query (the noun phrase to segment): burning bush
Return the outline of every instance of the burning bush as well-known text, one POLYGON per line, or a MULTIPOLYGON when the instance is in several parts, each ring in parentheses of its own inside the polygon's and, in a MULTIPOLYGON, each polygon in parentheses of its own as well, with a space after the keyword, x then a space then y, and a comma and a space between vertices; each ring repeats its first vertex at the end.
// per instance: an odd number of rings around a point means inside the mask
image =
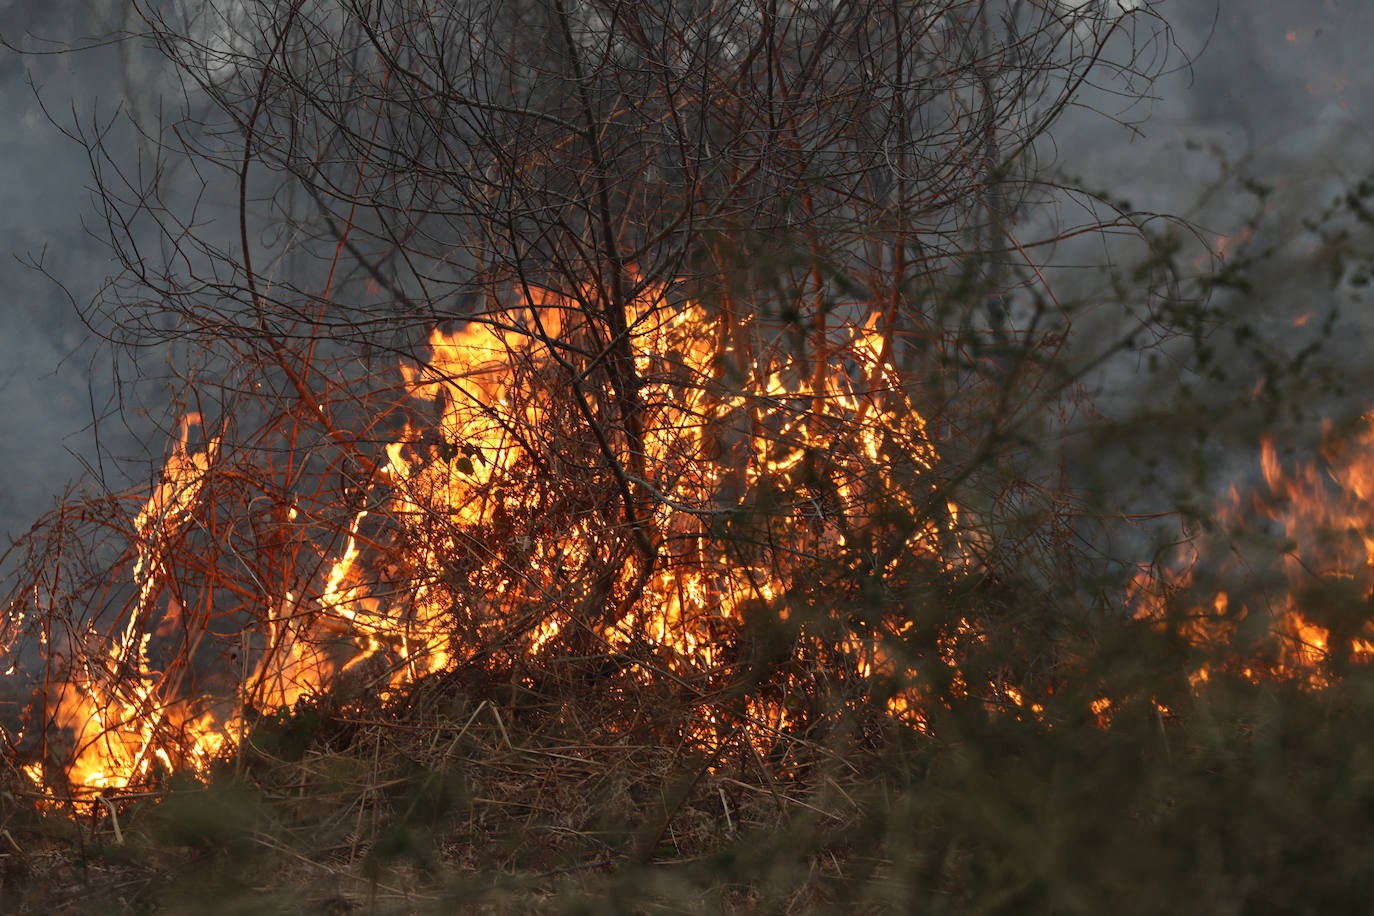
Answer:
MULTIPOLYGON (((521 309, 489 312, 457 332, 434 332, 427 361, 398 365, 394 409, 394 440, 370 451, 343 452, 317 470, 292 467, 292 450, 227 448, 227 430, 193 439, 202 417, 184 416, 156 488, 120 533, 127 545, 107 576, 127 576, 122 604, 103 604, 91 617, 73 618, 50 654, 41 733, 54 736, 43 756, 62 761, 77 792, 136 786, 160 769, 199 768, 234 747, 250 719, 339 687, 384 695, 433 672, 478 668, 545 693, 584 677, 646 686, 669 678, 702 702, 692 738, 710 742, 743 728, 767 735, 810 727, 835 701, 869 694, 875 673, 894 679, 893 709, 916 709, 904 686, 905 591, 917 582, 956 581, 978 568, 975 530, 941 494, 938 461, 910 388, 883 355, 885 345, 870 324, 830 323, 825 343, 838 365, 820 377, 768 329, 732 328, 741 349, 721 345, 722 321, 696 302, 669 306, 660 288, 640 283, 629 327, 637 403, 632 424, 606 425, 617 392, 586 384, 595 341, 574 303, 543 292, 521 309), (367 469, 341 489, 328 483, 350 460, 367 469), (736 703, 721 705, 709 699, 743 690, 736 703), (75 743, 60 752, 55 742, 68 732, 75 743)), ((51 633, 52 619, 33 614, 27 591, 10 606, 18 626, 51 633)))
MULTIPOLYGON (((691 720, 668 729, 709 745, 746 732, 761 746, 869 701, 920 728, 932 695, 974 695, 996 707, 1045 690, 1003 665, 968 671, 965 649, 988 640, 998 598, 918 619, 912 595, 997 593, 1016 564, 998 532, 1016 504, 1017 551, 1062 546, 1063 498, 1050 462, 1022 447, 1051 406, 1075 402, 1075 378, 1052 367, 1072 315, 1044 284, 1028 245, 1012 224, 1037 179, 1023 153, 1052 122, 1116 29, 1140 14, 994 12, 978 3, 829 14, 801 6, 786 15, 643 7, 627 19, 553 2, 464 10, 405 4, 334 11, 299 3, 223 15, 223 35, 178 11, 141 9, 149 38, 196 88, 186 99, 197 114, 169 131, 190 161, 231 167, 232 242, 205 225, 185 236, 152 191, 129 204, 175 240, 167 271, 151 272, 111 172, 96 169, 125 271, 85 317, 115 344, 165 345, 174 370, 171 447, 146 484, 70 502, 26 540, 8 606, 6 637, 37 695, 23 729, 27 773, 57 797, 146 788, 165 773, 240 754, 256 720, 330 693, 391 696, 428 676, 467 670, 543 693, 594 680, 627 691, 674 686, 697 704, 691 720)), ((90 140, 98 167, 110 151, 90 140)))

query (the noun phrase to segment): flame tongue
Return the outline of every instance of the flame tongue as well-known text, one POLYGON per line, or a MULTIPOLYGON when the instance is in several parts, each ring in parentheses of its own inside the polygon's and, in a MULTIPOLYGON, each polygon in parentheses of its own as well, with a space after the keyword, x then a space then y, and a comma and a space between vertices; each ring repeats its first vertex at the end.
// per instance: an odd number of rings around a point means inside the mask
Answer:
POLYGON ((637 638, 667 649, 684 665, 711 667, 720 643, 715 620, 738 620, 740 601, 775 595, 787 565, 766 550, 751 558, 713 538, 712 526, 749 507, 745 496, 782 479, 801 483, 781 506, 799 547, 809 544, 828 553, 844 542, 844 525, 859 525, 889 471, 876 463, 894 448, 928 468, 934 461, 921 419, 895 386, 863 390, 852 377, 886 381, 875 334, 866 326, 836 327, 845 349, 863 361, 851 373, 830 373, 819 391, 810 386, 810 371, 775 345, 747 356, 719 346, 724 329, 698 305, 673 311, 654 288, 644 289, 630 323, 643 410, 641 456, 626 454, 636 443, 599 440, 584 417, 612 413, 606 394, 583 387, 596 342, 571 304, 544 292, 533 307, 494 316, 454 333, 433 333, 429 365, 404 369, 408 385, 441 408, 439 443, 412 426, 405 437, 424 446, 391 445, 389 467, 398 497, 393 511, 429 535, 414 568, 439 571, 417 589, 417 617, 437 625, 445 608, 459 608, 462 648, 516 641, 527 655, 577 633, 604 651, 622 650, 637 638), (864 412, 901 397, 905 425, 895 429, 861 421, 864 412), (626 529, 626 518, 642 519, 657 535, 656 556, 639 556, 626 529), (490 544, 506 545, 508 562, 490 562, 490 544), (824 468, 817 461, 818 443, 828 455, 824 468), (623 506, 626 491, 636 499, 631 512, 623 506))
POLYGON ((1198 602, 1187 614, 1186 636, 1210 648, 1211 659, 1191 676, 1194 685, 1210 680, 1218 664, 1249 680, 1275 678, 1317 688, 1328 686, 1349 663, 1374 660, 1374 536, 1369 525, 1374 516, 1374 420, 1366 420, 1352 436, 1337 441, 1328 426, 1324 450, 1325 468, 1311 464, 1286 472, 1271 438, 1261 441, 1260 462, 1267 491, 1247 502, 1236 492, 1218 515, 1228 533, 1229 548, 1218 557, 1201 553, 1185 571, 1163 576, 1162 588, 1142 589, 1139 614, 1164 620, 1167 593, 1176 594, 1198 602), (1220 581, 1239 583, 1232 589, 1198 597, 1195 569, 1205 560, 1219 563, 1209 574, 1220 581))
MULTIPOLYGON (((202 417, 185 416, 157 484, 132 519, 130 573, 136 595, 103 632, 92 624, 49 651, 71 663, 49 686, 46 711, 47 766, 60 766, 78 796, 146 783, 160 770, 204 768, 245 734, 252 712, 288 708, 349 678, 373 695, 397 690, 428 674, 461 666, 496 666, 521 679, 573 660, 601 659, 622 679, 667 678, 704 696, 744 667, 817 649, 836 667, 825 677, 903 677, 890 640, 907 640, 910 621, 884 618, 818 635, 788 613, 787 596, 823 592, 823 569, 861 548, 891 575, 909 557, 956 575, 980 548, 958 507, 934 498, 937 456, 872 318, 847 323, 832 315, 820 346, 794 347, 785 331, 716 314, 694 303, 669 307, 661 290, 644 283, 627 314, 634 384, 611 378, 608 340, 573 300, 537 289, 524 304, 430 336, 428 359, 399 366, 404 421, 353 510, 340 506, 338 490, 292 490, 291 502, 241 550, 271 557, 234 590, 216 570, 188 561, 189 537, 246 525, 217 501, 225 481, 269 479, 306 458, 289 450, 228 451, 219 433, 192 444, 202 417), (239 654, 212 697, 196 671, 197 651, 227 644, 239 654), (815 351, 844 354, 844 363, 816 373, 815 351), (917 524, 899 531, 886 523, 894 511, 917 524), (251 595, 225 614, 226 595, 251 595), (215 625, 235 619, 242 636, 215 625)), ((1374 658, 1370 608, 1374 582, 1374 538, 1369 532, 1374 422, 1338 449, 1328 436, 1326 475, 1313 466, 1288 474, 1268 441, 1260 453, 1268 492, 1254 507, 1289 545, 1261 561, 1283 584, 1277 596, 1259 576, 1249 592, 1213 591, 1190 614, 1189 636, 1232 653, 1192 674, 1196 686, 1221 663, 1248 678, 1277 677, 1321 688, 1350 663, 1374 658)), ((1013 684, 968 684, 955 645, 982 639, 975 623, 960 619, 937 651, 956 695, 986 694, 1010 714, 1040 717, 1045 707, 1013 684)), ((798 723, 786 688, 744 701, 750 728, 785 728, 798 723)), ((908 686, 890 699, 889 712, 921 728, 927 721, 919 694, 908 686)), ((1108 725, 1121 699, 1100 694, 1089 705, 1094 720, 1108 725)), ((1165 601, 1142 588, 1141 614, 1165 619, 1165 601)), ((708 712, 696 727, 705 740, 730 726, 708 712)), ((1166 592, 1191 585, 1191 572, 1166 577, 1166 592)), ((1248 525, 1237 498, 1229 514, 1248 525)), ((41 763, 29 774, 48 785, 41 763)))
MULTIPOLYGON (((191 431, 203 422, 197 413, 182 417, 177 438, 156 486, 133 522, 137 555, 132 571, 138 594, 133 612, 126 615, 121 631, 109 637, 89 626, 71 652, 79 663, 69 680, 48 685, 52 693, 48 705, 53 730, 70 736, 70 747, 49 749, 48 757, 66 761, 66 780, 76 792, 119 789, 146 778, 154 768, 173 769, 173 748, 177 746, 176 763, 184 763, 187 747, 193 762, 202 766, 221 749, 224 734, 206 717, 193 716, 187 703, 166 697, 175 693, 176 671, 156 671, 149 662, 148 647, 154 634, 146 630, 161 608, 158 629, 171 629, 181 620, 182 608, 174 590, 164 595, 167 577, 165 554, 177 530, 189 523, 219 450, 219 437, 210 437, 200 450, 191 447, 191 431), (188 741, 168 742, 167 735, 188 735, 188 741)), ((42 763, 25 768, 38 784, 47 784, 42 763)))
MULTIPOLYGON (((821 558, 837 556, 894 501, 912 517, 929 519, 928 498, 909 483, 932 477, 936 456, 872 318, 849 324, 832 315, 821 348, 847 360, 825 373, 780 330, 726 318, 693 303, 670 307, 659 288, 643 283, 627 314, 631 363, 607 375, 608 341, 574 300, 536 289, 522 307, 491 313, 457 331, 431 333, 428 360, 399 367, 409 418, 331 549, 309 549, 311 525, 337 509, 299 494, 268 531, 275 540, 242 548, 295 559, 248 577, 247 631, 230 645, 238 652, 233 707, 203 713, 193 670, 196 651, 229 635, 211 626, 227 593, 220 574, 186 563, 187 535, 243 525, 217 504, 216 480, 269 479, 303 456, 226 451, 218 434, 191 446, 200 415, 185 416, 158 483, 134 519, 132 579, 139 592, 108 641, 90 632, 65 680, 53 686, 48 732, 72 737, 73 747, 49 746, 78 795, 145 783, 157 769, 202 768, 244 734, 246 710, 290 707, 354 671, 374 693, 456 665, 596 656, 634 661, 628 676, 715 677, 729 666, 751 607, 769 608, 821 558), (150 660, 150 647, 177 638, 184 651, 160 672, 150 660)), ((924 522, 895 552, 919 552, 946 566, 964 562, 947 520, 924 522)), ((894 666, 870 633, 841 640, 852 669, 865 676, 894 666)), ((785 726, 788 713, 774 701, 754 700, 755 719, 785 726)), ((914 699, 894 699, 893 711, 911 713, 914 699)), ((785 655, 801 632, 792 627, 780 648, 785 655)))
MULTIPOLYGON (((90 624, 49 651, 71 663, 48 687, 46 763, 28 767, 36 781, 51 785, 58 765, 77 796, 135 786, 176 767, 200 770, 238 743, 253 712, 288 708, 349 678, 373 695, 397 690, 428 674, 461 666, 501 666, 520 679, 572 660, 602 659, 623 679, 667 678, 707 695, 756 658, 783 660, 816 645, 836 667, 826 677, 901 678, 902 665, 888 640, 908 638, 910 621, 881 619, 819 635, 790 615, 784 597, 824 590, 816 576, 857 548, 886 558, 885 576, 910 556, 956 575, 978 548, 958 507, 934 499, 937 456, 873 320, 828 323, 823 350, 846 357, 826 374, 781 331, 717 315, 696 304, 670 307, 659 289, 644 284, 627 315, 635 384, 606 382, 607 341, 573 301, 539 290, 523 305, 429 336, 429 359, 399 366, 405 418, 354 509, 339 506, 337 490, 298 491, 244 549, 275 558, 235 591, 217 571, 188 561, 190 538, 245 524, 217 502, 225 481, 268 478, 303 458, 289 451, 228 452, 221 434, 191 435, 205 423, 194 413, 183 419, 160 477, 129 525, 132 599, 104 631, 90 624), (197 651, 227 644, 239 654, 217 685, 218 706, 196 670, 197 651), (894 510, 918 523, 896 535, 886 521, 894 510), (231 616, 219 610, 227 595, 252 595, 231 616), (236 619, 242 636, 215 626, 236 619)), ((1288 474, 1268 441, 1260 453, 1268 494, 1253 505, 1288 545, 1261 562, 1276 575, 1244 591, 1213 591, 1190 614, 1189 636, 1232 654, 1193 673, 1195 686, 1222 664, 1249 678, 1273 677, 1324 687, 1349 663, 1374 658, 1370 608, 1374 584, 1374 537, 1369 534, 1373 421, 1339 448, 1328 436, 1326 474, 1311 466, 1288 474)), ((1013 684, 968 684, 954 643, 981 640, 976 624, 961 619, 938 649, 955 695, 986 694, 1012 715, 1040 717, 1045 709, 1013 684)), ((742 706, 752 729, 799 725, 786 690, 749 697, 742 706)), ((919 694, 909 687, 891 697, 889 712, 921 728, 927 721, 919 694)), ((1121 699, 1101 694, 1090 703, 1093 720, 1108 725, 1121 699)), ((1165 601, 1142 589, 1141 614, 1165 619, 1165 601)), ((710 712, 695 726, 704 740, 730 727, 710 712)), ((1191 586, 1191 572, 1166 577, 1166 592, 1191 586)), ((1237 497, 1229 516, 1250 525, 1237 497)))

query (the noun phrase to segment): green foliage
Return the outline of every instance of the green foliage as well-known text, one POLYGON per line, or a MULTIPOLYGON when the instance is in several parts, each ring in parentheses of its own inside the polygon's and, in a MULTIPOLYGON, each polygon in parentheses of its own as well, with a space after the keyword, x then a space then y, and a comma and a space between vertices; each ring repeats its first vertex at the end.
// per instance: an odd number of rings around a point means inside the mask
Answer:
POLYGON ((320 730, 322 723, 318 702, 304 697, 291 708, 281 707, 258 718, 247 737, 248 747, 254 751, 272 757, 287 760, 299 760, 320 730))
POLYGON ((226 782, 203 785, 187 778, 172 781, 146 813, 142 823, 154 843, 177 847, 186 847, 214 856, 224 856, 237 861, 248 859, 257 849, 253 836, 260 826, 262 799, 252 787, 226 782))

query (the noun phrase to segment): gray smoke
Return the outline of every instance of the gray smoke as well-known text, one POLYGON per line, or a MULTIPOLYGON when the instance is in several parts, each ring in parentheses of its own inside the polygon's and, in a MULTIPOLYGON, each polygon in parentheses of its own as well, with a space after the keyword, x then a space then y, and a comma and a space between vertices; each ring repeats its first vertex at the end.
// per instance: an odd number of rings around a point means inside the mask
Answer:
MULTIPOLYGON (((1302 209, 1356 180, 1373 161, 1374 140, 1364 128, 1374 111, 1374 69, 1359 65, 1374 35, 1374 9, 1364 2, 1265 0, 1176 1, 1156 4, 1173 26, 1175 48, 1143 47, 1143 54, 1170 53, 1174 71, 1149 89, 1154 98, 1128 106, 1121 98, 1087 91, 1057 135, 1054 156, 1057 166, 1144 208, 1187 215, 1212 234, 1212 240, 1239 231, 1248 207, 1222 179, 1244 170, 1275 186, 1271 207, 1302 209), (1131 126, 1116 125, 1102 113, 1120 117, 1131 126)), ((0 159, 6 174, 0 188, 0 251, 9 257, 0 318, 0 460, 9 478, 0 492, 0 534, 16 535, 47 508, 96 453, 90 418, 107 410, 114 391, 107 361, 89 341, 73 307, 95 298, 114 265, 86 227, 95 223, 85 152, 47 120, 38 98, 61 125, 89 127, 112 120, 122 107, 144 117, 157 109, 155 61, 137 45, 64 55, 0 53, 0 159), (66 286, 65 291, 19 262, 37 260, 66 286)), ((11 44, 36 52, 78 46, 118 26, 123 4, 66 0, 0 0, 0 33, 11 44)), ((1268 321, 1278 327, 1309 308, 1302 290, 1289 287, 1268 321)), ((137 451, 141 431, 112 424, 104 433, 112 450, 137 451)), ((1358 341, 1369 321, 1355 289, 1350 334, 1358 341)), ((1304 266, 1303 233, 1296 229, 1286 277, 1304 266)), ((133 133, 122 127, 113 136, 134 163, 139 149, 133 133)), ((148 442, 149 466, 163 446, 148 442)))

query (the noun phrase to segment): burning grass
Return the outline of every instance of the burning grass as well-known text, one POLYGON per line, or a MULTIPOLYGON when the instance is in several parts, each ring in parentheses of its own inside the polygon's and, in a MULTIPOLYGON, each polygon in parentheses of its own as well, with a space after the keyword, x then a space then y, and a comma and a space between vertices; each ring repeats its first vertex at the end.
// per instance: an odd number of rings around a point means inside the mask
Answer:
MULTIPOLYGON (((795 823, 841 839, 801 854, 809 874, 838 876, 876 753, 930 731, 933 708, 968 701, 999 710, 1039 695, 1008 656, 989 657, 979 646, 1012 645, 1032 606, 983 561, 983 536, 949 497, 911 375, 895 368, 899 342, 857 307, 802 335, 670 297, 654 283, 637 282, 622 345, 606 341, 593 294, 524 289, 524 304, 431 336, 425 358, 401 363, 391 381, 338 378, 311 364, 287 366, 288 404, 277 412, 255 386, 219 391, 220 402, 182 415, 151 490, 72 503, 32 535, 6 618, 14 658, 37 657, 26 721, 13 742, 16 798, 99 832, 103 846, 209 846, 232 858, 274 847, 306 868, 373 883, 396 863, 423 872, 481 861, 484 883, 546 896, 550 880, 679 864, 689 873, 795 823), (210 786, 205 796, 175 785, 187 779, 210 786), (194 797, 225 816, 192 813, 194 797)), ((796 878, 790 852, 778 879, 713 889, 723 907, 767 899, 825 902, 835 891, 796 878)))
POLYGON ((676 894, 704 895, 695 906, 745 912, 766 901, 804 907, 834 901, 845 839, 863 817, 875 750, 862 733, 769 734, 763 753, 757 736, 742 729, 709 747, 694 738, 711 708, 662 692, 650 696, 634 679, 621 679, 633 695, 635 724, 624 724, 628 697, 604 684, 573 681, 543 694, 521 685, 447 675, 426 679, 393 701, 329 698, 261 719, 248 730, 240 757, 211 768, 202 782, 172 779, 148 795, 128 794, 110 806, 70 810, 77 823, 50 811, 44 821, 9 822, 25 844, 10 860, 23 870, 43 872, 44 888, 20 875, 10 887, 24 906, 83 912, 116 885, 125 889, 128 906, 202 906, 207 893, 292 912, 342 901, 376 911, 450 911, 454 903, 483 904, 492 911, 565 910, 612 897, 643 895, 668 906, 676 894), (741 856, 775 864, 777 877, 762 883, 703 880, 741 856), (56 864, 49 851, 91 828, 80 857, 83 874, 56 864), (789 829, 833 838, 811 852, 774 848, 789 829), (271 860, 274 874, 246 889, 240 882, 271 860), (809 877, 797 884, 798 854, 809 877))
MULTIPOLYGON (((28 736, 40 746, 29 774, 59 797, 142 788, 157 770, 204 772, 215 757, 234 752, 254 718, 330 691, 392 693, 430 674, 472 668, 501 673, 533 689, 570 666, 592 680, 619 673, 701 697, 729 695, 733 701, 697 721, 698 740, 719 740, 749 721, 776 732, 808 727, 829 693, 866 694, 872 678, 901 673, 892 651, 911 621, 871 600, 847 617, 839 610, 863 591, 894 593, 911 581, 964 577, 974 564, 978 537, 942 492, 927 426, 872 319, 830 320, 814 353, 751 321, 733 323, 693 302, 670 304, 661 287, 638 284, 624 351, 606 344, 585 300, 527 289, 522 308, 493 311, 456 332, 431 334, 426 360, 400 363, 398 379, 367 396, 378 412, 357 417, 339 387, 293 403, 249 434, 236 426, 253 413, 183 415, 153 490, 125 522, 131 497, 111 497, 69 510, 77 531, 115 550, 105 568, 64 583, 63 543, 31 541, 25 579, 9 601, 8 634, 18 655, 35 647, 44 664, 28 736), (342 424, 345 416, 388 440, 370 450, 342 424)), ((919 706, 896 690, 893 712, 919 706)))
MULTIPOLYGON (((116 893, 129 911, 223 906, 292 911, 752 911, 941 906, 970 911, 1094 912, 1095 903, 1141 887, 1152 906, 1188 892, 1217 906, 1276 892, 1252 871, 1333 852, 1312 830, 1370 795, 1361 742, 1339 763, 1335 733, 1374 718, 1361 615, 1365 500, 1357 458, 1331 451, 1335 492, 1314 472, 1288 475, 1266 458, 1270 496, 1255 503, 1293 544, 1274 554, 1278 576, 1225 592, 1193 566, 1136 589, 1134 617, 1118 584, 1095 582, 1069 548, 1073 508, 1065 496, 1018 480, 997 491, 992 509, 1020 508, 1014 525, 958 504, 993 477, 942 458, 932 428, 957 444, 955 414, 917 411, 922 386, 893 362, 902 345, 857 311, 790 345, 782 331, 670 298, 640 282, 619 358, 577 297, 527 289, 523 305, 430 337, 426 358, 399 363, 391 380, 332 378, 311 365, 291 367, 289 409, 270 411, 256 388, 242 411, 229 399, 180 417, 166 462, 148 491, 70 503, 29 537, 24 573, 7 606, 10 647, 35 692, 22 731, 12 736, 3 830, 6 904, 34 912, 84 911, 116 893), (1338 766, 1352 795, 1324 794, 1305 767, 1338 766), (1294 794, 1315 813, 1264 803, 1269 793, 1294 794), (1225 835, 1220 854, 1190 824, 1225 835)), ((1341 885, 1313 879, 1310 888, 1335 900, 1341 885)))
MULTIPOLYGON (((890 720, 879 705, 835 717, 827 728, 771 735, 766 749, 743 731, 709 749, 690 739, 703 711, 670 693, 636 696, 637 728, 611 728, 624 714, 627 698, 604 683, 568 682, 544 693, 472 674, 427 677, 394 700, 321 700, 254 723, 238 761, 225 761, 200 780, 168 779, 153 794, 75 810, 77 817, 32 811, 19 773, 11 772, 3 826, 5 909, 22 912, 904 912, 915 906, 971 911, 1091 913, 1108 901, 1129 913, 1242 911, 1259 900, 1283 910, 1357 910, 1368 891, 1366 806, 1374 799, 1374 683, 1362 667, 1338 684, 1315 690, 1295 682, 1257 682, 1220 672, 1192 692, 1183 715, 1165 716, 1149 702, 1123 701, 1105 727, 1085 706, 1091 691, 1065 689, 1039 717, 1016 717, 973 698, 949 695, 934 714, 941 738, 925 737, 890 720)), ((1130 696, 1188 657, 1178 646, 1128 625, 1099 629, 1099 656, 1083 662, 1082 676, 1130 696)))

